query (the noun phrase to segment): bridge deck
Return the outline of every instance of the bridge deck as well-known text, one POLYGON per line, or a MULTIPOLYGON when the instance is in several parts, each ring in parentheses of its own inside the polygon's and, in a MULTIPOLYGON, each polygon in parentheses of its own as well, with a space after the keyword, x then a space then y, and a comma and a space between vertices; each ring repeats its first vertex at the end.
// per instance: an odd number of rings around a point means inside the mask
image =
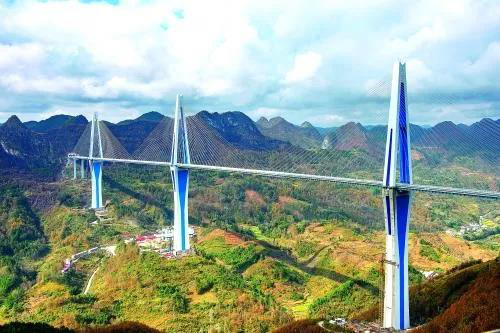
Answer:
MULTIPOLYGON (((284 178, 299 179, 331 182, 350 185, 357 185, 362 186, 384 188, 383 182, 376 180, 366 180, 340 177, 316 175, 299 173, 293 173, 265 170, 237 168, 218 166, 214 166, 191 164, 176 164, 180 168, 199 170, 218 171, 256 175, 278 178, 284 178)), ((436 186, 426 185, 409 184, 397 183, 395 188, 406 191, 415 191, 431 193, 459 195, 465 196, 486 198, 493 199, 500 199, 500 192, 436 186)), ((102 158, 91 158, 84 156, 71 155, 67 156, 71 159, 82 160, 90 160, 111 162, 120 163, 145 165, 166 166, 172 166, 170 162, 124 159, 102 158)))

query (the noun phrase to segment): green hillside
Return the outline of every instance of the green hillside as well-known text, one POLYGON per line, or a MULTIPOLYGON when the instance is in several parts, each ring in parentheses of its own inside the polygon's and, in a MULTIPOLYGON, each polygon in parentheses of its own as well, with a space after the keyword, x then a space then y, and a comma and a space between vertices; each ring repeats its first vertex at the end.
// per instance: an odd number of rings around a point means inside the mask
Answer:
MULTIPOLYGON (((330 184, 236 176, 219 173, 193 173, 190 184, 190 222, 196 229, 197 237, 193 244, 196 253, 182 259, 168 260, 155 253, 140 252, 138 245, 123 243, 131 237, 154 231, 171 223, 173 213, 169 175, 160 169, 129 166, 110 166, 105 168, 104 197, 107 202, 107 213, 102 221, 90 210, 81 209, 89 202, 89 181, 64 180, 59 182, 55 206, 42 213, 32 211, 22 189, 3 191, 2 232, 9 231, 2 246, 22 258, 17 265, 4 265, 3 276, 23 277, 13 282, 5 277, 1 322, 21 321, 46 323, 58 327, 77 329, 102 326, 125 321, 140 322, 150 327, 171 332, 231 332, 241 329, 246 332, 268 332, 296 319, 341 317, 352 318, 376 305, 379 299, 381 278, 379 261, 384 250, 383 216, 378 191, 330 184), (64 259, 95 246, 117 245, 115 256, 102 251, 77 261, 70 273, 61 274, 64 259), (12 242, 16 234, 12 226, 29 228, 30 242, 12 242), (88 294, 83 293, 93 275, 88 294)), ((410 240, 411 281, 416 284, 423 280, 422 271, 442 272, 471 259, 493 259, 498 253, 495 234, 469 241, 455 233, 463 226, 496 209, 494 202, 463 198, 453 199, 417 194, 414 201, 410 240)), ((12 257, 3 252, 2 261, 12 257)))
POLYGON ((0 318, 6 318, 22 310, 22 304, 24 300, 26 287, 34 283, 38 269, 33 262, 45 255, 49 250, 39 217, 34 213, 22 192, 19 188, 3 184, 0 188, 0 318))

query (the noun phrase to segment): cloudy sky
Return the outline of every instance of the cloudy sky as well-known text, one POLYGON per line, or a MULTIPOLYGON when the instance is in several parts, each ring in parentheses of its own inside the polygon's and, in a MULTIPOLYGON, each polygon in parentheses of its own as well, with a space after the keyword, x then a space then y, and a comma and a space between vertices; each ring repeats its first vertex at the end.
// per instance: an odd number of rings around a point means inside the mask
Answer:
POLYGON ((316 1, 270 0, 232 1, 6 1, 0 0, 0 123, 15 113, 24 121, 44 119, 53 114, 90 115, 97 110, 104 119, 113 121, 135 117, 152 109, 169 115, 177 93, 183 93, 185 107, 193 113, 202 109, 221 112, 231 110, 243 111, 253 118, 282 116, 296 123, 307 120, 318 126, 334 126, 352 120, 368 123, 384 123, 388 105, 388 91, 392 64, 399 59, 407 63, 411 121, 429 125, 443 120, 470 123, 484 117, 500 118, 500 1, 462 0, 397 1, 375 0, 316 1))

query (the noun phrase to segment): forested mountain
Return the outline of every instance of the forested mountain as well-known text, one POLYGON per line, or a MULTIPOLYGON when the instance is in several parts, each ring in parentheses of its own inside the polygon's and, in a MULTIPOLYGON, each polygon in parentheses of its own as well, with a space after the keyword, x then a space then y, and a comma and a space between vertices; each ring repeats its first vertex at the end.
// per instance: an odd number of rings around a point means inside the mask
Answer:
POLYGON ((29 121, 24 123, 25 126, 33 130, 34 132, 47 133, 55 129, 59 129, 70 126, 75 125, 87 125, 87 120, 84 116, 80 115, 75 117, 67 115, 56 115, 47 119, 38 122, 34 121, 29 121))
POLYGON ((7 313, 19 311, 22 303, 27 286, 31 285, 35 282, 36 272, 28 263, 41 258, 47 254, 49 249, 39 216, 33 211, 28 201, 20 189, 15 186, 5 184, 0 176, 1 183, 0 184, 0 315, 3 311, 7 313))
POLYGON ((70 124, 61 128, 49 130, 47 133, 37 133, 26 127, 16 116, 11 116, 9 120, 0 127, 0 166, 4 168, 19 169, 27 171, 32 171, 36 174, 49 177, 55 175, 60 170, 60 166, 66 155, 74 146, 84 129, 85 125, 81 124, 70 124))
POLYGON ((268 150, 277 149, 281 146, 286 145, 283 141, 273 140, 263 134, 252 120, 248 116, 241 112, 232 111, 220 114, 216 112, 214 113, 210 113, 206 111, 200 111, 195 117, 200 119, 213 128, 226 140, 238 147, 246 149, 261 150, 268 150))
MULTIPOLYGON (((216 329, 268 332, 298 318, 350 318, 376 305, 381 289, 381 276, 378 258, 385 252, 383 213, 379 190, 344 186, 321 182, 291 181, 212 172, 193 172, 190 179, 189 218, 199 236, 193 243, 197 253, 181 259, 168 260, 154 253, 141 251, 137 244, 125 244, 124 240, 139 235, 149 235, 172 223, 173 207, 170 177, 164 168, 108 163, 103 174, 103 196, 107 203, 106 218, 101 221, 89 208, 89 180, 71 180, 71 167, 63 169, 65 176, 27 183, 12 168, 34 173, 42 169, 60 175, 61 166, 86 126, 78 117, 28 127, 14 116, 0 127, 0 161, 5 164, 0 177, 0 219, 0 324, 10 321, 43 322, 76 330, 126 321, 139 321, 152 327, 170 332, 196 332, 216 329), (92 248, 117 244, 115 256, 100 254, 79 260, 68 274, 61 273, 64 261, 73 254, 92 248), (98 267, 90 292, 84 294, 85 287, 98 267), (36 210, 40 197, 49 198, 41 210, 36 210)), ((471 259, 490 260, 498 254, 498 206, 495 202, 461 197, 438 197, 415 193, 410 228, 410 282, 416 285, 425 280, 422 272, 441 273, 471 259), (486 231, 458 233, 479 221, 486 231)), ((339 127, 307 149, 264 135, 250 118, 240 112, 216 113, 202 112, 188 119, 188 128, 201 128, 210 136, 214 133, 241 153, 273 157, 296 163, 294 153, 306 152, 313 157, 305 169, 335 174, 354 159, 356 165, 347 176, 378 178, 383 161, 386 127, 349 123, 339 127)), ((453 140, 496 141, 489 133, 499 122, 487 119, 470 126, 445 123, 429 128, 412 125, 415 178, 419 181, 448 179, 465 184, 470 174, 485 187, 495 186, 495 173, 475 169, 481 160, 464 158, 480 154, 482 147, 474 146, 468 151, 457 149, 453 140)), ((136 119, 106 125, 126 149, 133 152, 158 125, 170 130, 172 119, 150 112, 136 119)), ((443 318, 453 318, 453 298, 434 306, 450 310, 443 318)), ((314 131, 308 123, 291 128, 302 133, 314 131)), ((415 323, 427 322, 440 313, 434 311, 424 319, 415 319, 415 323)), ((466 295, 462 288, 452 295, 466 295)))
MULTIPOLYGON (((288 144, 308 149, 322 149, 340 151, 361 150, 375 156, 382 154, 385 148, 386 126, 366 126, 352 122, 331 130, 324 135, 310 124, 306 122, 300 126, 295 125, 278 116, 269 120, 262 118, 255 123, 242 112, 211 113, 204 110, 189 118, 188 122, 201 123, 212 128, 227 142, 241 149, 268 151, 286 148, 288 144)), ((0 126, 0 165, 6 168, 29 170, 35 169, 42 174, 50 174, 48 166, 57 166, 63 163, 67 154, 72 150, 87 125, 87 120, 82 116, 75 117, 63 115, 58 115, 39 122, 30 121, 23 124, 14 116, 0 126)), ((413 147, 431 159, 437 152, 443 160, 453 159, 457 156, 481 156, 493 161, 500 156, 500 121, 486 118, 469 126, 446 121, 429 128, 413 125, 409 126, 413 147)), ((162 120, 167 121, 171 119, 156 112, 150 112, 132 120, 125 120, 115 124, 109 122, 105 122, 113 134, 130 153, 134 152, 162 120)))
POLYGON ((321 144, 322 136, 317 129, 307 122, 305 122, 300 126, 295 125, 287 121, 281 117, 272 118, 268 121, 265 117, 261 117, 256 123, 260 131, 265 135, 272 138, 292 143, 294 145, 304 148, 312 148, 317 147, 321 144))
POLYGON ((148 122, 157 123, 161 121, 165 116, 160 113, 155 111, 151 111, 143 114, 137 118, 135 119, 129 119, 118 122, 116 125, 126 125, 131 123, 143 121, 144 122, 148 122))

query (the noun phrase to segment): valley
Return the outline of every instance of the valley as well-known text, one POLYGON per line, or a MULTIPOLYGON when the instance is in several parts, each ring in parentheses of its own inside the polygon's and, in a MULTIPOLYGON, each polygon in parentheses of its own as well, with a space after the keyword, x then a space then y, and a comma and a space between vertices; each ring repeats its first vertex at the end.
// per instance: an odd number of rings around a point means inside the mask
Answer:
MULTIPOLYGON (((17 321, 46 323, 56 327, 76 329, 133 321, 167 332, 231 332, 239 330, 250 332, 269 332, 295 320, 343 318, 351 320, 378 307, 383 284, 380 260, 385 248, 384 218, 380 190, 319 182, 266 178, 214 172, 193 172, 190 181, 189 213, 196 234, 191 255, 170 259, 153 252, 142 251, 135 237, 155 232, 172 224, 173 208, 170 174, 162 167, 106 164, 103 180, 106 214, 90 210, 90 184, 88 179, 72 179, 72 167, 65 164, 65 155, 51 148, 58 172, 51 175, 39 170, 52 167, 42 149, 54 143, 33 141, 30 136, 49 139, 16 121, 0 126, 0 136, 7 147, 10 133, 21 127, 26 140, 16 148, 19 153, 13 154, 13 147, 3 151, 13 157, 4 161, 0 207, 0 324, 17 321), (100 250, 79 259, 63 274, 64 261, 74 254, 97 247, 116 245, 115 256, 100 250), (29 157, 39 153, 44 155, 43 159, 29 157)), ((499 204, 495 201, 431 194, 416 193, 413 201, 409 243, 410 280, 412 285, 418 286, 444 274, 458 265, 474 260, 493 261, 499 254, 498 216, 499 204), (466 229, 481 224, 483 229, 466 229)), ((495 166, 485 164, 481 172, 472 172, 474 165, 448 151, 451 157, 442 160, 437 166, 427 150, 416 148, 415 179, 432 183, 444 179, 491 189, 498 189, 498 174, 492 171, 495 166)), ((248 120, 239 114, 218 114, 202 113, 200 117, 245 151, 264 145, 264 150, 290 149, 285 137, 268 139, 252 122, 243 127, 227 125, 248 120)), ((336 146, 333 150, 337 157, 352 158, 353 154, 370 163, 351 170, 343 168, 346 174, 375 177, 380 170, 361 139, 367 130, 357 126, 355 132, 361 140, 357 147, 336 146)), ((143 128, 142 137, 158 126, 159 116, 148 114, 139 119, 107 125, 128 149, 136 149, 141 143, 120 136, 120 126, 143 128)), ((78 123, 45 129, 47 122, 34 126, 39 131, 60 131, 80 135, 84 130, 79 117, 78 123)), ((317 141, 306 148, 319 157, 326 156, 316 151, 325 142, 317 141)), ((327 165, 329 172, 337 172, 336 165, 327 165)), ((380 320, 376 314, 368 318, 373 322, 380 320)))
MULTIPOLYGON (((27 260, 37 267, 38 274, 31 287, 24 291, 17 309, 2 306, 5 320, 44 322, 57 326, 77 328, 83 325, 101 325, 122 321, 138 321, 152 327, 173 332, 208 330, 232 331, 243 326, 246 331, 267 330, 281 326, 292 319, 313 318, 352 317, 378 303, 381 279, 379 261, 385 245, 382 216, 376 196, 363 189, 335 189, 335 185, 317 185, 306 182, 294 182, 291 193, 288 181, 220 175, 194 174, 190 211, 197 235, 194 254, 180 259, 166 259, 155 253, 140 253, 138 246, 124 241, 132 235, 139 235, 169 223, 167 218, 171 213, 168 176, 160 169, 146 177, 135 178, 126 172, 136 172, 134 167, 110 166, 107 171, 105 192, 109 222, 95 225, 96 218, 93 211, 79 209, 88 201, 88 181, 63 180, 60 190, 64 194, 56 206, 43 216, 41 222, 51 252, 37 260, 27 260), (341 192, 374 199, 363 201, 363 205, 374 210, 371 216, 344 215, 327 209, 341 192), (68 275, 59 273, 65 258, 77 252, 112 243, 118 244, 115 256, 98 253, 78 261, 68 275), (301 199, 301 191, 320 193, 327 191, 337 195, 322 197, 317 204, 327 210, 309 211, 309 204, 301 199), (90 292, 83 293, 88 280, 98 267, 90 292), (231 195, 241 187, 242 195, 231 195), (166 205, 157 205, 163 199, 166 205)), ((464 240, 436 228, 435 224, 416 206, 414 230, 410 235, 411 282, 417 283, 425 280, 424 272, 442 273, 461 263, 474 259, 491 260, 499 254, 493 242, 477 243, 464 240)), ((468 199, 463 199, 470 209, 482 209, 468 199)))

